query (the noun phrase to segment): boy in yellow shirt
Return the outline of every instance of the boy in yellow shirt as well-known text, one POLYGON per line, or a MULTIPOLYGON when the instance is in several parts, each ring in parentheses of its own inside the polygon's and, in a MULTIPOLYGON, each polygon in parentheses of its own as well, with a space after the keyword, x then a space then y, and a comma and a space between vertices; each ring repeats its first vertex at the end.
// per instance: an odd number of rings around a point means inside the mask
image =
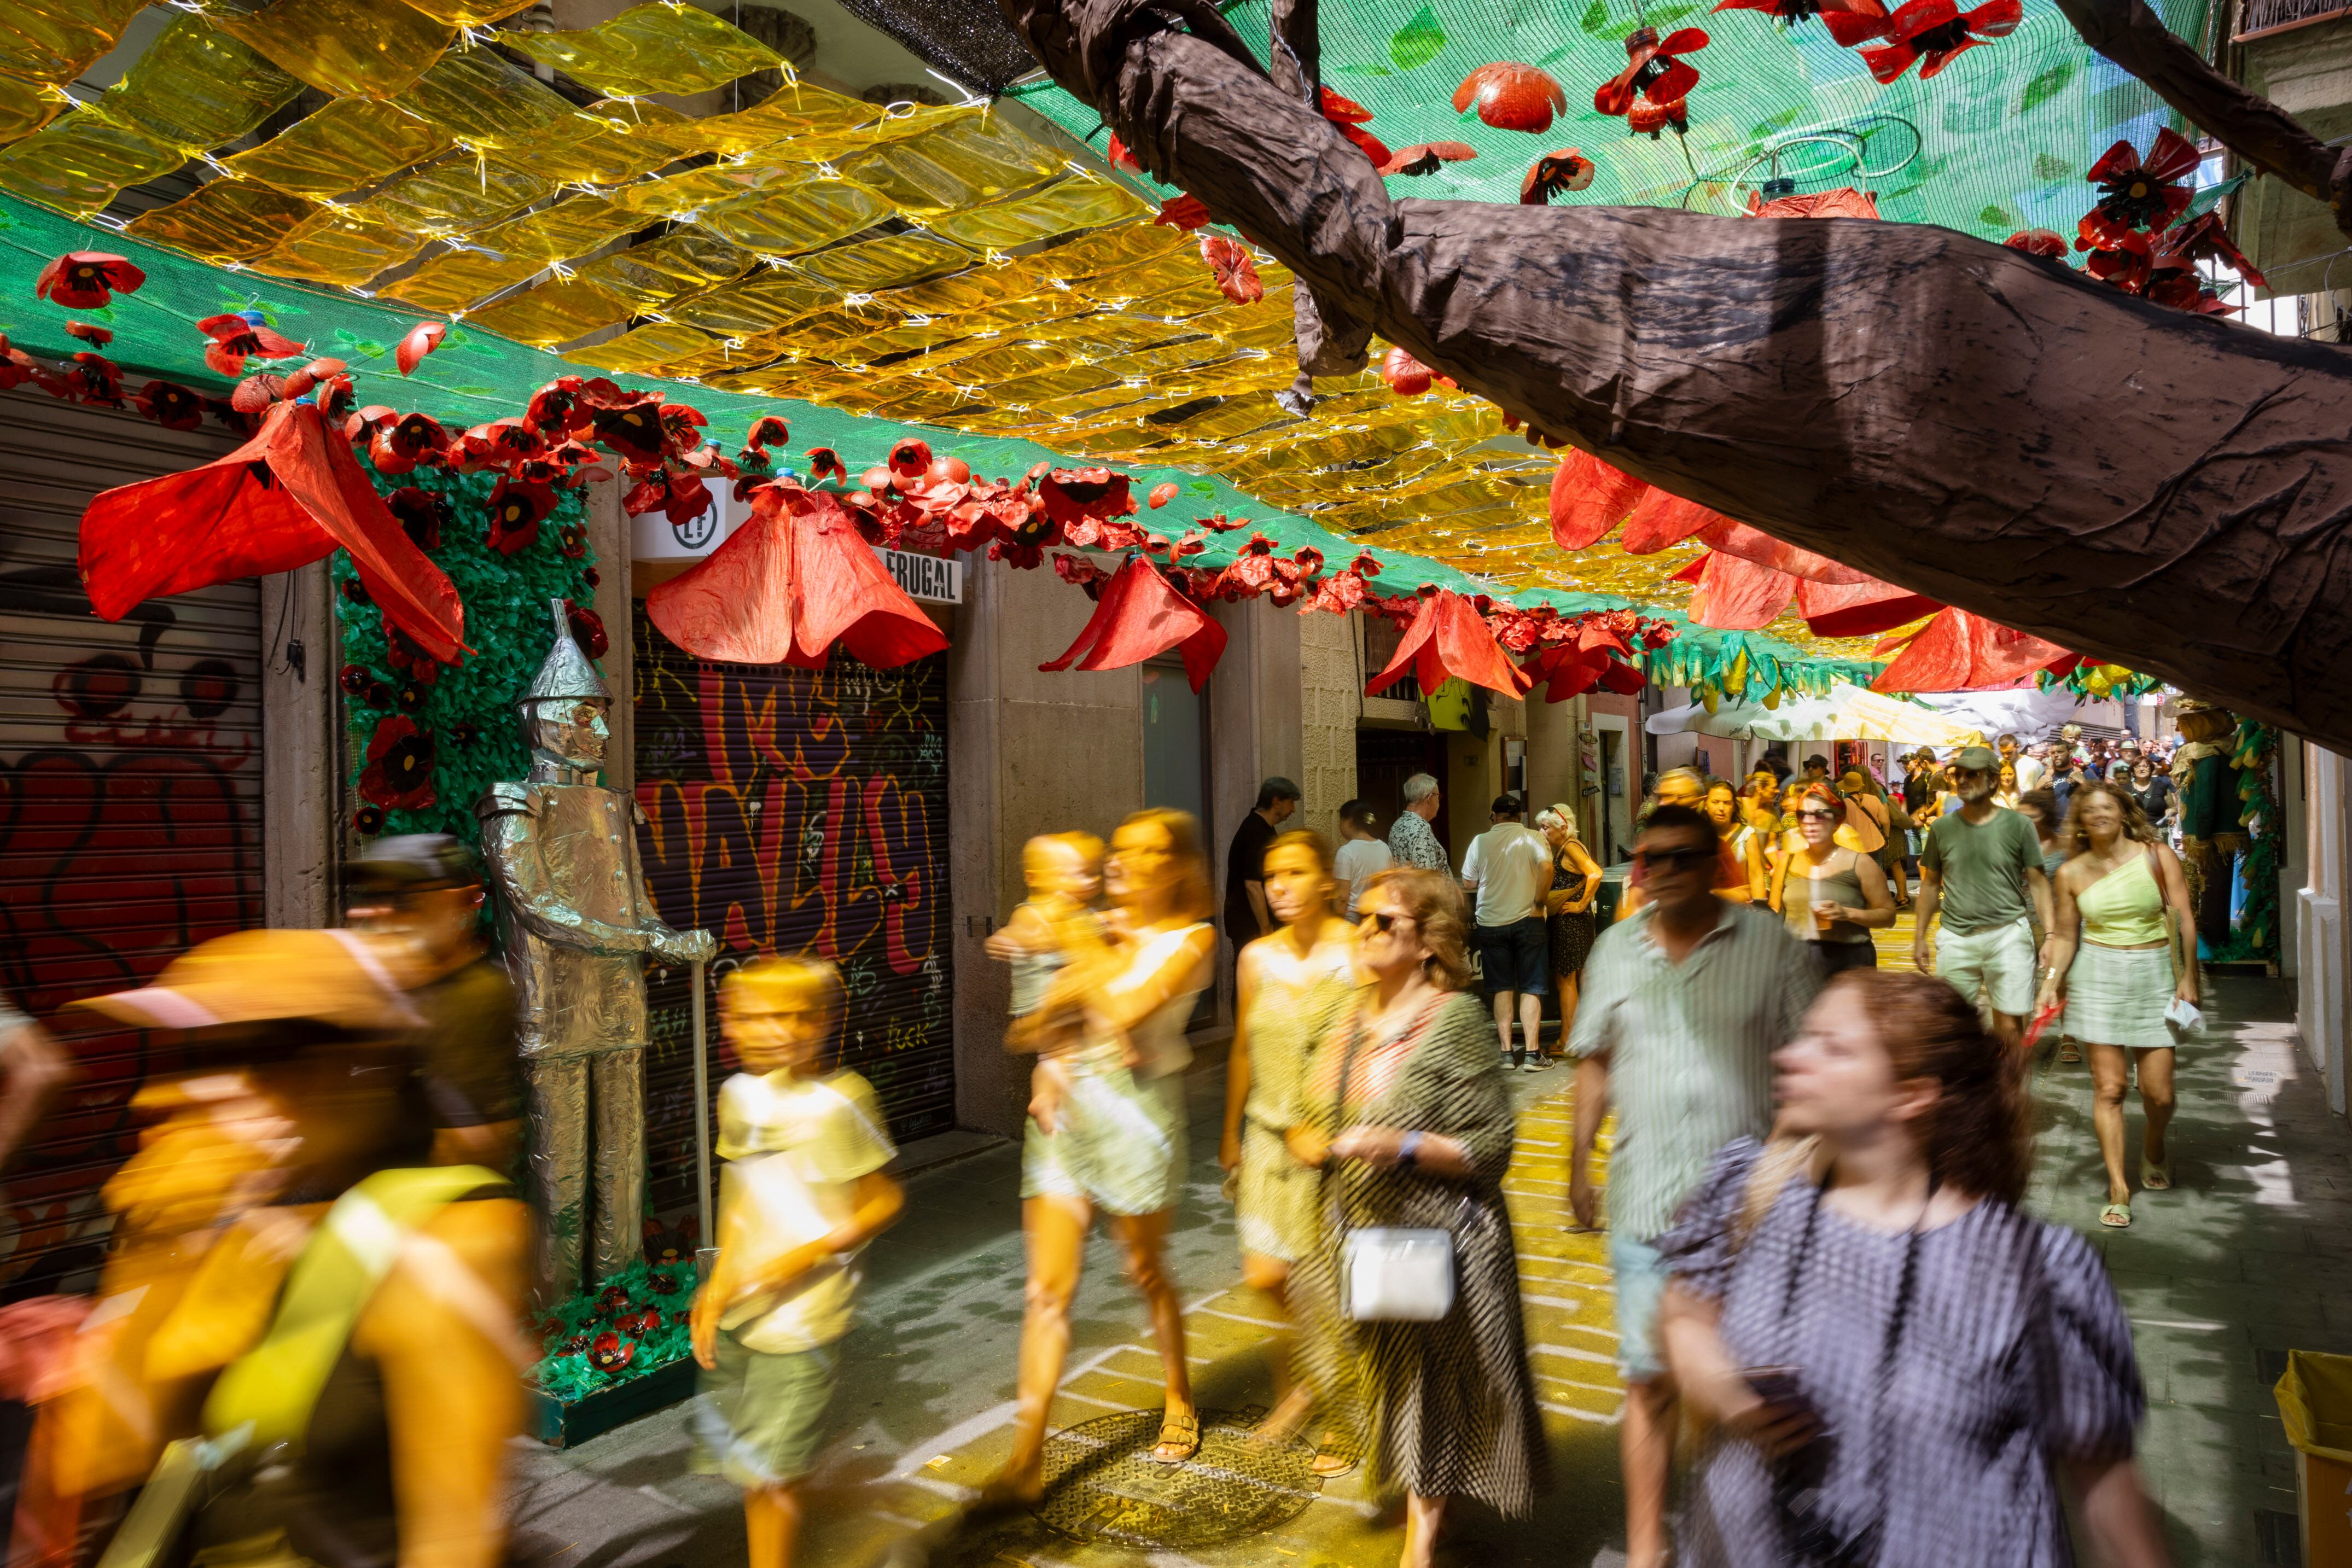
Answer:
POLYGON ((855 1071, 823 1071, 823 1058, 838 1025, 843 991, 833 966, 805 957, 764 960, 730 974, 721 988, 721 1028, 746 1070, 723 1084, 719 1100, 722 1174, 718 1258, 696 1298, 691 1322, 694 1354, 704 1373, 693 1418, 706 1464, 743 1487, 751 1568, 789 1568, 802 1521, 801 1485, 814 1468, 837 1375, 839 1342, 851 1326, 860 1249, 898 1217, 904 1190, 882 1169, 896 1154, 870 1085, 855 1071))

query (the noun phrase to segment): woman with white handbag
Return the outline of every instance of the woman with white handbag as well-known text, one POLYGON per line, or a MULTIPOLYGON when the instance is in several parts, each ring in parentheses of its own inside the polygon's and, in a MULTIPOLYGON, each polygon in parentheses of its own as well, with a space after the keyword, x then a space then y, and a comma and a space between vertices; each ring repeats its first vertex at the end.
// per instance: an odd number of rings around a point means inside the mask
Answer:
POLYGON ((1359 971, 1371 977, 1328 1016, 1316 1049, 1305 1098, 1308 1117, 1287 1134, 1293 1155, 1324 1172, 1329 1228, 1307 1283, 1338 1342, 1320 1348, 1352 1373, 1373 1493, 1408 1495, 1402 1568, 1427 1568, 1449 1499, 1468 1495, 1511 1517, 1528 1513, 1549 1463, 1525 1350, 1515 1249, 1500 1182, 1512 1156, 1513 1115, 1486 1009, 1460 989, 1470 980, 1464 946, 1466 915, 1460 886, 1442 873, 1402 868, 1373 876, 1362 894, 1359 971))

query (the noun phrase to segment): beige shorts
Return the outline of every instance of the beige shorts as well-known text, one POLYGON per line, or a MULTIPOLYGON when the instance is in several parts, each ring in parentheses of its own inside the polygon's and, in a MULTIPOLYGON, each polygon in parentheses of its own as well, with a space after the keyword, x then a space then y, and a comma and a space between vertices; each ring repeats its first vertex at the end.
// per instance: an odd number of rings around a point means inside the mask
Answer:
POLYGON ((1995 1013, 2024 1018, 2032 1014, 2037 986, 2037 955, 2029 923, 2021 919, 2006 925, 1963 933, 1938 932, 1935 970, 1969 999, 1995 1013))

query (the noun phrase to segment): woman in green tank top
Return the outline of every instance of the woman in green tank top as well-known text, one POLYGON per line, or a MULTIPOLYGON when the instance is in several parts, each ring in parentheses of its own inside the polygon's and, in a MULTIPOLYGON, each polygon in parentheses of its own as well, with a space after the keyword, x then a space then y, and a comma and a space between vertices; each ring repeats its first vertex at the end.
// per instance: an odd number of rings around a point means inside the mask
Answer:
POLYGON ((2193 946, 2194 916, 2180 865, 2126 789, 2094 779, 2075 787, 2065 841, 2074 852, 2053 881, 2054 915, 2051 962, 2036 1009, 2064 998, 2066 1032, 2089 1048, 2095 1087, 2094 1123, 2108 1179, 2109 1199, 2100 1214, 2101 1224, 2120 1229, 2133 1223, 2123 1155, 2124 1096, 2136 1067, 2144 1116, 2140 1186, 2158 1192, 2172 1186, 2164 1134, 2173 1113, 2173 1028, 2165 1015, 2175 998, 2195 1006, 2200 996, 2193 946))

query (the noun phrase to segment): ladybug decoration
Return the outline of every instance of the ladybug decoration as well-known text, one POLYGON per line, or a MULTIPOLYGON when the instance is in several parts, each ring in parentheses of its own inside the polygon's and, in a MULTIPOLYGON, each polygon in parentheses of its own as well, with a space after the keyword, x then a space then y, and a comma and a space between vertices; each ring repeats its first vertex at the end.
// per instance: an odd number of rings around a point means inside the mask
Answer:
POLYGON ((600 1372, 614 1373, 623 1370, 629 1364, 637 1347, 635 1340, 624 1338, 619 1333, 608 1330, 597 1335, 586 1347, 586 1355, 590 1365, 600 1372))

